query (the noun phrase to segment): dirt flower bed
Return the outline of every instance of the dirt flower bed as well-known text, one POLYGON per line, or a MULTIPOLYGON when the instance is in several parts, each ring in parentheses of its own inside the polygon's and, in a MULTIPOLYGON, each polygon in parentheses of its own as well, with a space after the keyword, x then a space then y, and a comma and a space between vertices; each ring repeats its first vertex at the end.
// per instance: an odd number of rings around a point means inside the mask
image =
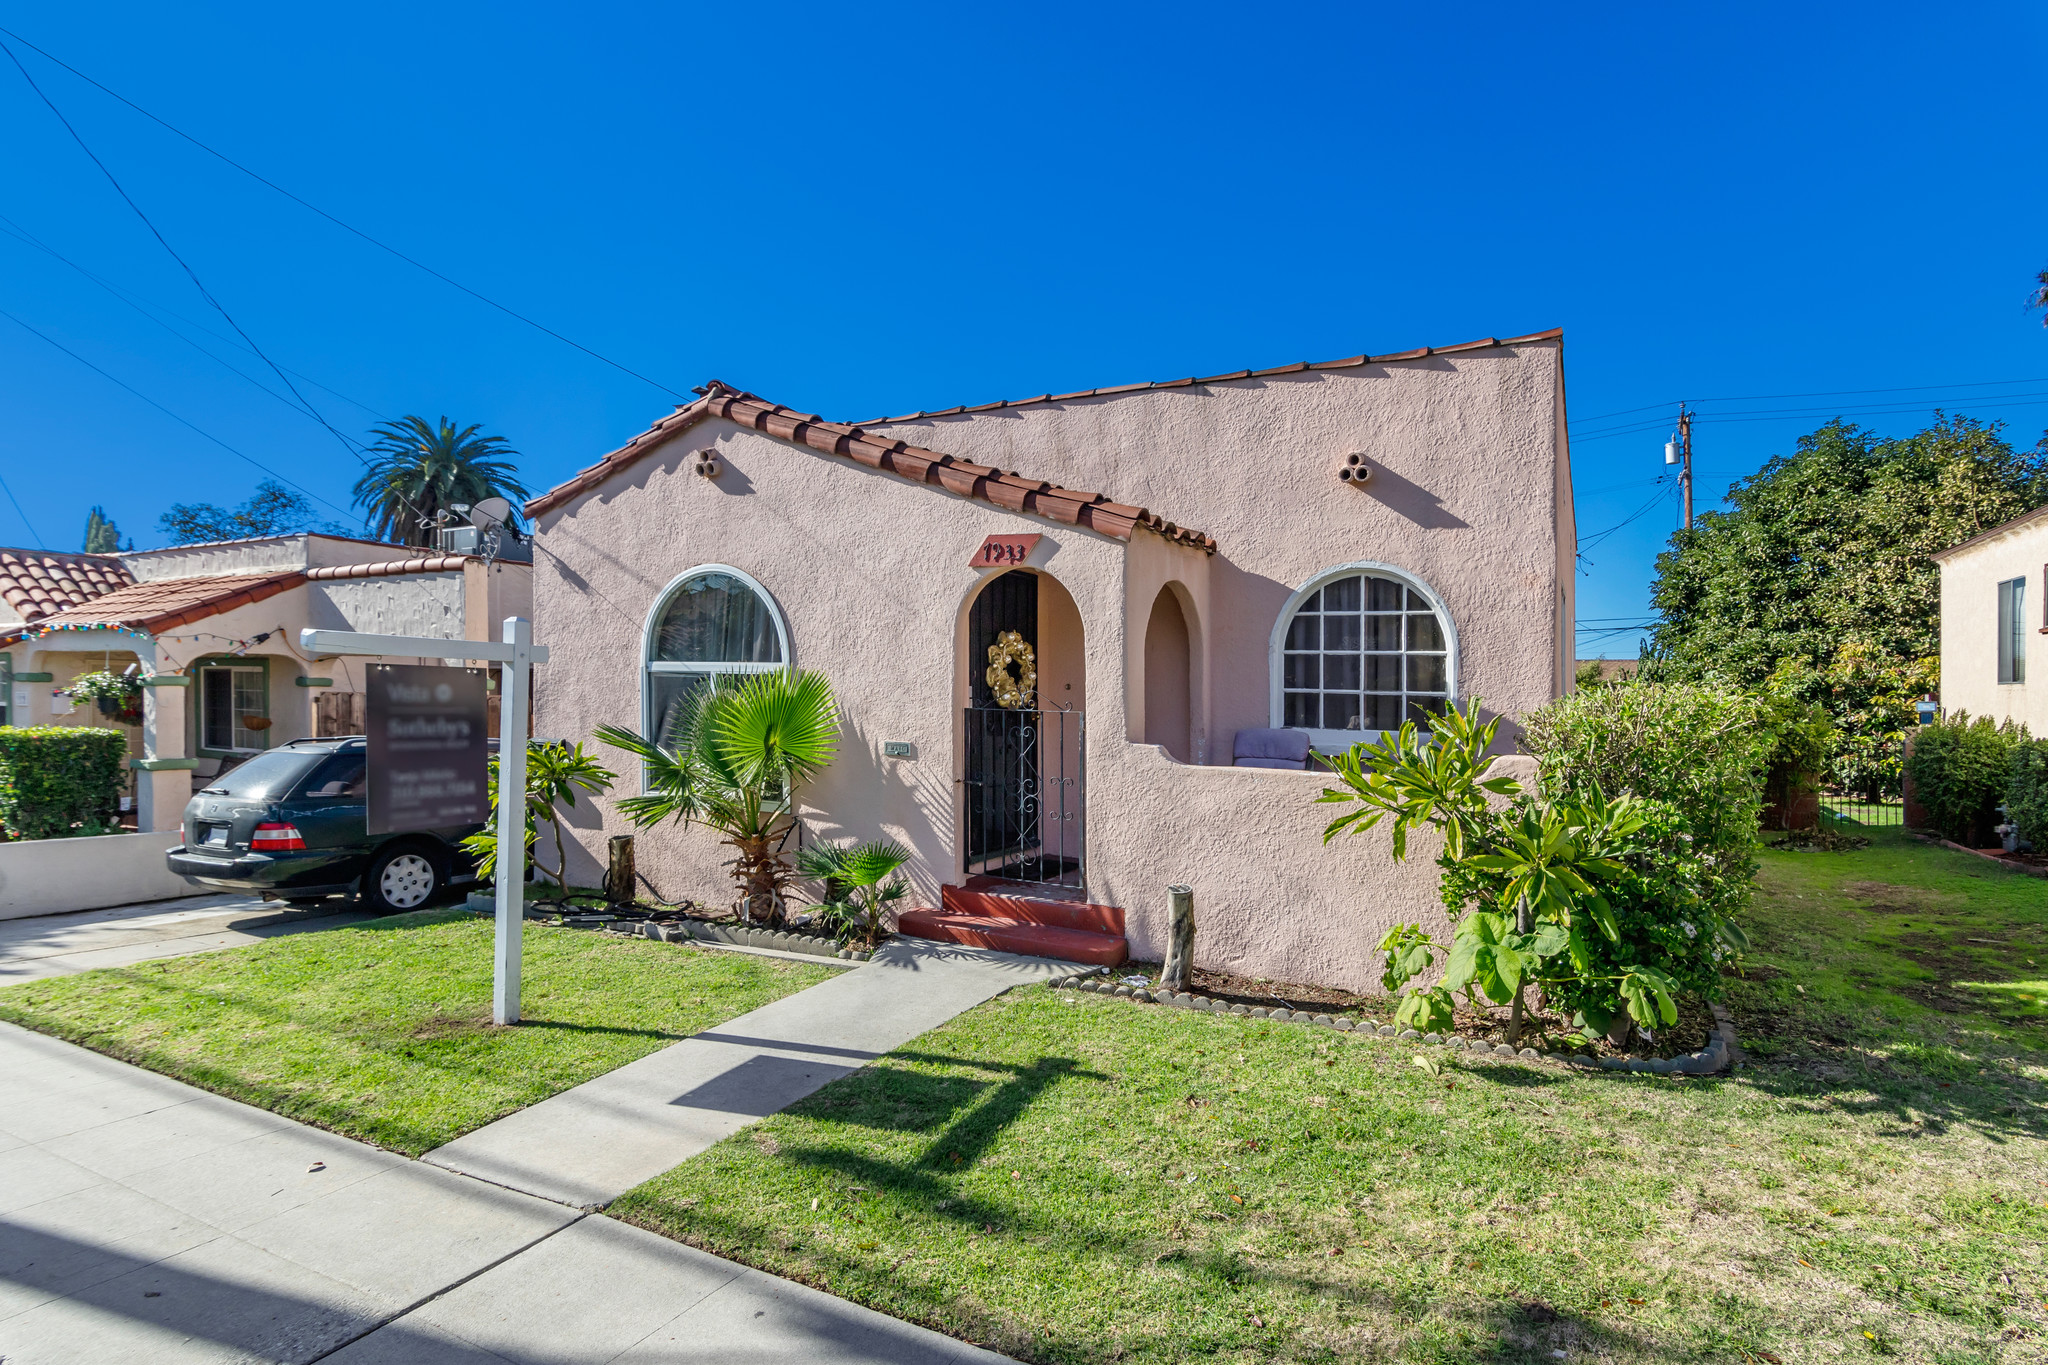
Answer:
MULTIPOLYGON (((1385 995, 1368 995, 1304 983, 1281 982, 1197 967, 1190 974, 1189 993, 1251 1008, 1279 1008, 1381 1025, 1392 1024, 1396 1002, 1385 995)), ((1707 1047, 1716 1023, 1705 1000, 1686 994, 1678 998, 1679 1020, 1645 1038, 1638 1034, 1627 1048, 1587 1044, 1569 1020, 1536 1008, 1525 1015, 1521 1044, 1542 1051, 1644 1059, 1678 1057, 1707 1047)), ((1505 1042, 1511 1014, 1507 1006, 1477 1009, 1461 999, 1450 1033, 1474 1041, 1505 1042)), ((1110 980, 1149 990, 1158 988, 1162 963, 1130 962, 1107 973, 1110 980)))

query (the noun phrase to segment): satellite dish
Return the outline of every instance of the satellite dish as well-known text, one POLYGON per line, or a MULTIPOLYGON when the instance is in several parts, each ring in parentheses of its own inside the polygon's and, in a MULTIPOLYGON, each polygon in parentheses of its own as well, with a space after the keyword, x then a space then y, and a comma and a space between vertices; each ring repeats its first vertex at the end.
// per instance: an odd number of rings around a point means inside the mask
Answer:
POLYGON ((470 524, 480 530, 485 530, 494 525, 505 525, 510 521, 511 505, 507 499, 497 496, 482 499, 467 510, 470 524))

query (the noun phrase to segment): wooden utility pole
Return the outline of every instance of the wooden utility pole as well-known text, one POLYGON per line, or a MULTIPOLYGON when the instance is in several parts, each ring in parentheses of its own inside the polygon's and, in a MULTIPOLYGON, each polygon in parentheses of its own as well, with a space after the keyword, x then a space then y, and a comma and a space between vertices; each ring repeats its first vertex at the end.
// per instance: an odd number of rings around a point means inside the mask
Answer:
POLYGON ((1683 464, 1681 476, 1684 502, 1684 526, 1689 532, 1693 527, 1693 470, 1692 415, 1682 403, 1678 421, 1683 464))

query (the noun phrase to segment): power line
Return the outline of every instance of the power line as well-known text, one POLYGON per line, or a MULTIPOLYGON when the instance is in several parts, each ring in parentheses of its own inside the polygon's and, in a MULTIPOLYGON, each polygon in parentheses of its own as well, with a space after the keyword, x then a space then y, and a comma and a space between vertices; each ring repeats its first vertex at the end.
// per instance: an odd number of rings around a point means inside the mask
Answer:
POLYGON ((690 396, 648 377, 484 295, 353 226, 291 192, 171 124, 12 31, 0 27, 1 32, 220 161, 368 243, 489 306, 617 370, 686 402, 690 396))
MULTIPOLYGON (((2048 383, 2048 378, 1982 381, 1944 385, 1920 385, 1873 389, 1713 397, 1688 400, 1695 403, 1757 401, 1791 398, 1858 396, 1883 393, 1944 391, 1971 388, 2004 387, 2033 383, 2048 383)), ((1678 399, 1663 403, 1573 420, 1568 425, 1578 426, 1606 420, 1615 417, 1674 406, 1678 399)))
POLYGON ((332 424, 301 394, 288 375, 267 355, 205 286, 191 266, 174 248, 49 97, 33 79, 10 48, 0 42, 0 47, 37 95, 167 253, 181 268, 200 295, 228 324, 247 345, 278 377, 309 414, 330 431, 346 450, 362 459, 352 441, 332 424))
MULTIPOLYGON (((239 375, 281 403, 305 416, 305 410, 279 392, 221 359, 215 354, 159 317, 160 310, 186 325, 237 348, 248 349, 230 336, 224 336, 214 329, 173 309, 159 305, 151 307, 110 280, 85 268, 9 217, 0 212, 0 233, 5 233, 34 248, 60 264, 65 264, 129 307, 142 315, 188 346, 234 375, 239 375)), ((286 370, 292 375, 325 393, 330 393, 339 399, 376 417, 386 416, 368 403, 363 403, 296 370, 286 370)))
POLYGON ((46 543, 34 526, 6 483, 4 477, 0 477, 0 491, 4 491, 8 499, 28 530, 38 549, 47 548, 46 543))
MULTIPOLYGON (((1592 548, 1608 537, 1641 517, 1663 500, 1669 490, 1661 487, 1658 492, 1647 502, 1635 512, 1620 522, 1586 539, 1580 540, 1578 548, 1582 559, 1585 550, 1592 548)), ((1657 481, 1661 484, 1666 483, 1666 478, 1661 478, 1657 481)))
MULTIPOLYGON (((0 214, 0 231, 42 251, 92 282, 196 351, 302 416, 310 416, 302 407, 219 356, 158 316, 157 312, 114 284, 60 253, 32 235, 5 214, 0 214)), ((382 419, 385 414, 302 374, 292 371, 301 380, 382 419)), ((240 343, 165 307, 163 312, 194 328, 233 345, 240 343)))
POLYGON ((0 309, 0 315, 15 323, 55 348, 206 439, 272 477, 347 516, 352 514, 318 494, 286 477, 233 447, 118 378, 10 312, 0 309))

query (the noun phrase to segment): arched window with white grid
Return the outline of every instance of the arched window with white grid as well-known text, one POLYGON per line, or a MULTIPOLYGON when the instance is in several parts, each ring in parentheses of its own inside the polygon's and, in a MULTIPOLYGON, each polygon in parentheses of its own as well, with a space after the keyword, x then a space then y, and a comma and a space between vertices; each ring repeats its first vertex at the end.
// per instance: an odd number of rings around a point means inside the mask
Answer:
POLYGON ((787 625, 765 588, 749 575, 727 565, 701 565, 675 578, 657 601, 647 623, 643 680, 643 734, 667 749, 688 697, 696 690, 786 668, 791 657, 787 625))
POLYGON ((1439 597, 1418 577, 1383 563, 1356 563, 1326 570, 1296 591, 1279 617, 1272 642, 1272 725, 1308 731, 1316 749, 1332 752, 1380 735, 1410 719, 1426 725, 1426 716, 1451 704, 1457 695, 1457 642, 1454 626, 1439 597))

